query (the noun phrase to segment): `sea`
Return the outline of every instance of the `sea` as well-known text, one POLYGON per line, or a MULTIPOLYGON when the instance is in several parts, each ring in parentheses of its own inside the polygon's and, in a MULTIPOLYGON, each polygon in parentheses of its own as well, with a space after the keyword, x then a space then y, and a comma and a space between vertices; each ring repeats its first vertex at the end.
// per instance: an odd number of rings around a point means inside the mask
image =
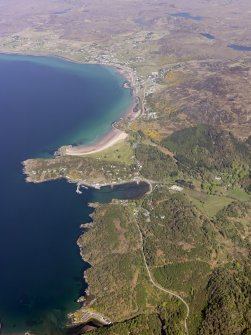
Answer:
POLYGON ((76 193, 76 185, 62 180, 38 184, 26 183, 22 168, 22 162, 28 158, 51 157, 54 151, 63 145, 91 144, 96 142, 110 130, 112 122, 121 118, 131 105, 133 98, 129 89, 123 88, 124 78, 112 68, 103 66, 74 63, 60 58, 1 54, 0 59, 0 186, 0 310, 1 334, 23 334, 27 331, 41 335, 64 334, 67 321, 67 314, 79 308, 77 300, 83 293, 87 286, 83 278, 83 272, 89 265, 82 260, 76 242, 81 233, 80 224, 90 222, 89 214, 94 210, 88 207, 88 203, 96 201, 107 202, 114 198, 126 199, 142 195, 145 191, 145 186, 130 184, 112 189, 108 187, 100 190, 84 189, 81 195, 76 193))

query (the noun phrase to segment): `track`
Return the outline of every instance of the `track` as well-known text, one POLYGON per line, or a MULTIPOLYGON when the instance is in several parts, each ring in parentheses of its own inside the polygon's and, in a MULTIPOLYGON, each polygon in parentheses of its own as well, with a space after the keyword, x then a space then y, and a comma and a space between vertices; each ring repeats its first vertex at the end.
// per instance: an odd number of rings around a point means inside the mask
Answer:
POLYGON ((189 335, 187 324, 187 320, 189 316, 190 312, 190 310, 189 306, 183 298, 177 294, 169 290, 164 288, 156 282, 151 273, 148 265, 146 259, 144 252, 144 245, 143 236, 139 226, 137 222, 136 221, 136 225, 139 232, 140 238, 141 250, 145 266, 146 270, 147 270, 148 276, 151 282, 155 287, 164 292, 170 295, 175 297, 181 301, 185 306, 187 311, 186 316, 184 322, 185 335, 189 335))

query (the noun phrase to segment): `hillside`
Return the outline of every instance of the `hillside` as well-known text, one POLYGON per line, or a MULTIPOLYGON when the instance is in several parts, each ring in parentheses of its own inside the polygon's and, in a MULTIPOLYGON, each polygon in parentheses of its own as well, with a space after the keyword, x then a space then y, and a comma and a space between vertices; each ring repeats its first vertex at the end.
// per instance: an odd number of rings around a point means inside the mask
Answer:
POLYGON ((181 130, 176 132, 166 139, 162 141, 163 145, 175 153, 176 158, 182 167, 203 172, 206 170, 214 172, 222 172, 233 169, 235 165, 240 165, 247 168, 251 161, 251 153, 247 144, 237 140, 232 134, 208 125, 198 125, 198 126, 181 130))

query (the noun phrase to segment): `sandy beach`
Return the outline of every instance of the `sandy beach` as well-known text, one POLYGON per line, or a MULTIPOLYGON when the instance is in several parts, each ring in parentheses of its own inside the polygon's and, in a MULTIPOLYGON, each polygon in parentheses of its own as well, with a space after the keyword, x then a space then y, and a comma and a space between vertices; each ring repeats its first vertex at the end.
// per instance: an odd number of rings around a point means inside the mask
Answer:
POLYGON ((79 156, 83 155, 96 153, 108 148, 112 146, 116 143, 125 139, 129 135, 124 132, 123 132, 118 129, 113 129, 99 141, 96 143, 92 145, 81 145, 73 147, 74 146, 69 146, 65 147, 64 152, 64 154, 74 156, 79 156))
MULTIPOLYGON (((128 134, 118 129, 113 126, 111 130, 102 138, 97 143, 90 145, 68 146, 64 147, 61 152, 65 155, 77 156, 81 156, 89 154, 93 154, 104 150, 111 147, 118 142, 125 140, 128 136, 128 134)), ((118 65, 114 64, 106 64, 103 66, 108 66, 112 67, 124 77, 129 84, 132 91, 133 97, 133 103, 131 107, 126 111, 123 118, 131 121, 136 118, 140 115, 139 103, 139 99, 135 95, 134 75, 132 69, 124 68, 118 65)))

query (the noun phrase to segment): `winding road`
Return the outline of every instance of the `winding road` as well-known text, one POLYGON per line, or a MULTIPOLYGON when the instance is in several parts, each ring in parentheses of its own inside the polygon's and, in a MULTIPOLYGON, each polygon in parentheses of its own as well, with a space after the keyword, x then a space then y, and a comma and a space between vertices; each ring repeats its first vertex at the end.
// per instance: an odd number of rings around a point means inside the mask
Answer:
POLYGON ((189 335, 187 324, 187 320, 189 316, 190 312, 190 310, 189 306, 183 298, 177 294, 169 290, 164 288, 156 282, 151 273, 148 265, 146 259, 144 252, 144 245, 143 236, 140 228, 136 220, 136 225, 139 232, 140 238, 141 250, 145 266, 146 270, 147 270, 148 276, 151 282, 155 287, 164 292, 168 294, 177 298, 178 299, 185 305, 186 309, 186 316, 184 322, 185 335, 189 335))

